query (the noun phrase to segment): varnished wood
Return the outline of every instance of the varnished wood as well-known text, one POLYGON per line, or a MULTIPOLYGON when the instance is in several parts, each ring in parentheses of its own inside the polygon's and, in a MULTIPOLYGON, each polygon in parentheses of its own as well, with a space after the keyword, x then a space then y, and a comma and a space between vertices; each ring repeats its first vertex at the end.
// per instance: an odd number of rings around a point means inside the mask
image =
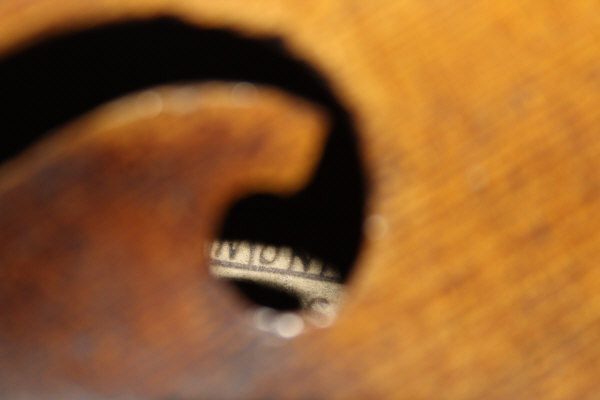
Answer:
MULTIPOLYGON (((100 121, 98 140, 79 148, 66 140, 46 143, 59 158, 47 159, 43 148, 3 166, 0 214, 2 221, 2 279, 0 382, 8 399, 20 393, 46 398, 120 396, 198 398, 593 398, 600 392, 600 271, 599 199, 600 5, 590 0, 558 4, 533 1, 467 2, 376 1, 372 2, 200 1, 39 1, 5 0, 0 6, 0 51, 9 53, 48 34, 127 18, 171 14, 205 27, 229 27, 250 36, 275 35, 282 37, 291 52, 321 71, 355 119, 369 180, 368 215, 381 215, 386 221, 385 233, 364 241, 339 320, 328 329, 311 331, 287 343, 273 346, 268 337, 254 328, 240 301, 204 273, 199 244, 213 235, 221 213, 258 161, 243 143, 227 169, 213 167, 224 148, 217 141, 197 139, 203 155, 191 155, 185 142, 171 141, 164 153, 151 145, 167 130, 139 121, 113 129, 132 132, 131 141, 115 147, 100 121), (139 182, 154 187, 156 180, 187 187, 197 194, 184 200, 133 188, 139 182), (157 158, 169 167, 193 161, 211 165, 194 175, 188 170, 144 180, 157 158), (60 265, 51 262, 65 256, 58 249, 90 246, 91 251, 60 265), (139 135, 147 135, 151 152, 140 155, 125 151, 137 148, 139 135), (105 166, 89 175, 77 175, 92 159, 105 166), (104 200, 98 212, 82 213, 93 205, 88 189, 104 200), (83 194, 59 190, 59 177, 82 189, 83 194), (35 202, 45 196, 58 196, 59 202, 35 202), (61 204, 75 204, 79 208, 67 214, 61 204), (28 188, 17 197, 12 187, 28 188), (32 245, 41 256, 33 258, 32 245)), ((270 178, 241 189, 251 191, 276 178, 296 189, 313 164, 319 148, 318 139, 298 149, 275 134, 280 120, 256 146, 270 178), (281 171, 284 164, 303 171, 281 171)), ((233 133, 247 126, 249 120, 227 122, 233 133)), ((187 124, 178 119, 171 122, 185 135, 187 124)), ((84 124, 66 131, 97 129, 84 124)), ((301 129, 302 117, 288 126, 301 129)))

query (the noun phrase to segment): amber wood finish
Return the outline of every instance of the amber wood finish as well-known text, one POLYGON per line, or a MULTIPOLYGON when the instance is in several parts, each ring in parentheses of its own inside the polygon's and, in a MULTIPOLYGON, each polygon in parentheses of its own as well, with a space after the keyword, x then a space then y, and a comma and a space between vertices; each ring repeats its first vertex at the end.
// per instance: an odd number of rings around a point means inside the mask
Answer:
POLYGON ((65 128, 67 132, 4 166, 1 174, 0 385, 4 397, 89 398, 129 396, 145 398, 572 398, 597 398, 600 392, 600 234, 600 136, 600 6, 595 0, 558 3, 536 1, 454 2, 429 1, 142 1, 4 0, 0 5, 0 50, 6 54, 47 34, 135 17, 171 14, 202 26, 231 28, 248 35, 279 35, 291 51, 322 73, 355 119, 369 179, 368 213, 385 217, 387 234, 366 240, 348 288, 348 299, 336 323, 328 329, 311 331, 277 347, 255 328, 239 300, 207 275, 200 244, 214 233, 224 208, 239 194, 271 182, 270 190, 299 188, 313 164, 321 142, 279 135, 280 113, 288 113, 284 129, 323 131, 316 113, 297 115, 283 97, 269 97, 265 132, 252 129, 252 118, 236 120, 200 113, 194 117, 209 133, 215 126, 226 135, 190 136, 190 121, 163 113, 151 121, 138 120, 111 128, 101 116, 65 128), (173 130, 179 135, 165 139, 164 133, 173 130), (93 139, 77 139, 90 130, 93 139), (189 152, 191 140, 200 153, 189 152), (190 165, 207 165, 191 172, 190 165))

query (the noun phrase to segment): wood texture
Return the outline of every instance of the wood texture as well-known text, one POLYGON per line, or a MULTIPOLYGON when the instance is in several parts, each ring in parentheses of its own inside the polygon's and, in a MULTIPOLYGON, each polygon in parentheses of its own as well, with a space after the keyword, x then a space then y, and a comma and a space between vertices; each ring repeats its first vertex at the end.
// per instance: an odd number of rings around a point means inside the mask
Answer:
MULTIPOLYGON (((121 176, 123 192, 107 191, 87 179, 79 181, 72 163, 86 163, 79 153, 55 161, 63 171, 37 177, 14 172, 29 168, 24 161, 1 177, 35 192, 56 189, 56 174, 117 198, 105 199, 105 211, 70 223, 63 209, 24 195, 13 201, 30 211, 22 216, 0 205, 0 219, 26 219, 30 242, 39 229, 62 246, 82 246, 82 234, 63 230, 63 226, 95 227, 94 251, 68 265, 88 265, 90 256, 101 268, 56 269, 56 246, 39 238, 47 264, 33 259, 23 238, 19 249, 12 222, 2 222, 2 263, 2 290, 0 380, 5 397, 88 398, 114 397, 167 398, 500 398, 591 399, 600 396, 600 271, 597 267, 600 254, 600 139, 598 135, 600 99, 600 5, 593 1, 564 2, 518 1, 480 2, 356 1, 139 1, 5 0, 0 6, 0 50, 7 53, 48 33, 138 16, 172 14, 206 27, 229 27, 249 35, 281 35, 290 51, 322 72, 355 119, 369 178, 368 213, 384 217, 387 233, 365 241, 349 286, 347 301, 335 325, 277 345, 256 329, 231 294, 201 272, 197 246, 215 231, 219 213, 232 199, 232 189, 215 187, 211 199, 200 202, 194 222, 168 226, 182 210, 165 199, 165 219, 140 196, 126 194, 139 178, 124 173, 126 160, 105 163, 106 183, 121 176), (136 268, 143 259, 150 272, 136 268)), ((162 176, 199 191, 230 173, 231 184, 241 181, 256 158, 243 158, 232 169, 215 170, 213 148, 190 159, 184 143, 173 142, 168 154, 157 156, 212 164, 198 176, 188 174, 162 176)), ((270 155, 265 160, 277 172, 282 155, 268 147, 271 138, 253 150, 270 155)), ((319 151, 318 141, 297 154, 319 151)), ((12 200, 3 182, 1 202, 12 200)), ((285 179, 292 188, 301 183, 291 175, 285 179)), ((310 162, 298 161, 297 166, 310 169, 310 162)))

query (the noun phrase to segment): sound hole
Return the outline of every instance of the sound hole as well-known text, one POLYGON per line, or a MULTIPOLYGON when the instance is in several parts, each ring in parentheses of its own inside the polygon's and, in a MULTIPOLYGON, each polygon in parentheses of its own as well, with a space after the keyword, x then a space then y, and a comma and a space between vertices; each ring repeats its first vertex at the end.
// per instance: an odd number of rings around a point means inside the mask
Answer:
POLYGON ((308 281, 325 286, 337 293, 334 301, 322 293, 308 293, 289 284, 283 286, 248 276, 214 274, 230 281, 236 289, 252 303, 278 310, 326 309, 330 303, 338 301, 356 258, 360 242, 365 200, 365 181, 354 128, 351 117, 329 88, 325 79, 310 66, 287 52, 284 43, 276 37, 251 39, 227 30, 201 29, 171 18, 159 18, 110 25, 51 38, 10 55, 0 62, 0 125, 7 134, 4 145, 0 147, 0 162, 12 158, 49 131, 105 102, 142 89, 162 84, 214 80, 240 81, 270 85, 318 104, 329 114, 332 124, 322 157, 308 186, 293 197, 282 198, 266 193, 256 193, 241 200, 232 206, 223 222, 220 234, 211 251, 212 261, 235 262, 244 246, 247 252, 255 251, 260 266, 287 273, 273 272, 299 282, 308 281), (229 256, 236 245, 240 252, 229 256))

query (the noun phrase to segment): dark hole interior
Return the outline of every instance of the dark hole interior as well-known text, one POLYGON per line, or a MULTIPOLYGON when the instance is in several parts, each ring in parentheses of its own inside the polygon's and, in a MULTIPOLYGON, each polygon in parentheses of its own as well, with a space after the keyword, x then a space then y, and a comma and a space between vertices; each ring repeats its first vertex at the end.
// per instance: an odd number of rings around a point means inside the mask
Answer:
MULTIPOLYGON (((332 121, 324 152, 311 181, 305 189, 288 199, 264 193, 254 194, 235 203, 225 218, 220 235, 220 239, 243 240, 296 248, 321 259, 337 268, 342 281, 346 281, 359 249, 365 201, 365 180, 358 150, 356 133, 350 116, 331 91, 325 79, 310 66, 287 52, 284 43, 278 38, 249 39, 231 31, 193 27, 175 19, 165 17, 103 26, 62 36, 52 37, 0 60, 0 126, 6 134, 0 147, 0 162, 12 158, 47 132, 107 101, 131 92, 160 84, 211 80, 246 81, 273 86, 318 104, 326 110, 332 121)), ((236 287, 254 302, 276 308, 294 308, 298 305, 282 294, 260 285, 236 282, 236 287)))
POLYGON ((232 279, 228 281, 241 292, 246 297, 253 300, 254 303, 258 305, 272 308, 281 311, 295 310, 300 308, 300 302, 297 296, 289 292, 276 287, 249 280, 232 279))

